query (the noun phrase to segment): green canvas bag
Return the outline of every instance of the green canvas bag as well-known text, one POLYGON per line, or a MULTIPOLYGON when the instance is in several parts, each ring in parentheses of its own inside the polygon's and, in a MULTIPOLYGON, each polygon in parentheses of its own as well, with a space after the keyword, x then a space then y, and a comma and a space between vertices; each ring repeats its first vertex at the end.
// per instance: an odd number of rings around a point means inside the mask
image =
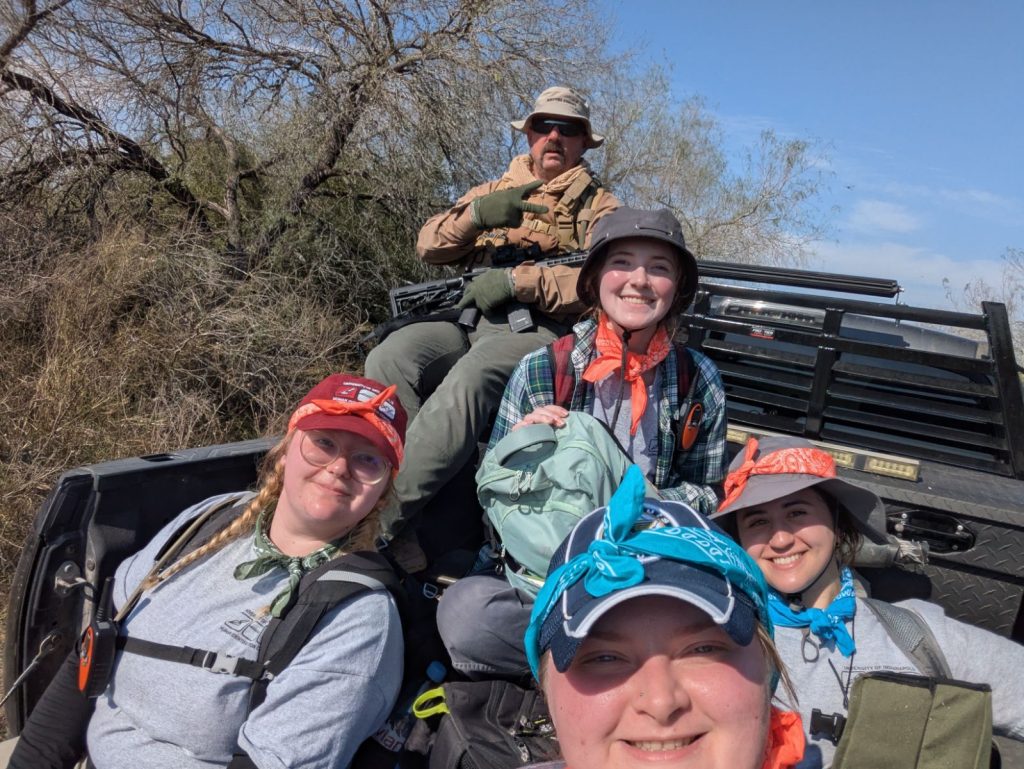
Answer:
POLYGON ((833 769, 987 769, 990 765, 992 738, 992 714, 991 689, 988 685, 968 683, 949 679, 887 672, 873 672, 858 677, 852 687, 848 717, 833 760, 833 769))
MULTIPOLYGON (((542 584, 552 555, 579 519, 609 502, 631 462, 603 423, 586 413, 570 412, 563 427, 557 429, 542 424, 525 426, 508 434, 487 452, 477 472, 478 498, 502 550, 506 577, 511 585, 535 596, 542 584)), ((657 489, 648 481, 647 496, 658 498, 657 489)))

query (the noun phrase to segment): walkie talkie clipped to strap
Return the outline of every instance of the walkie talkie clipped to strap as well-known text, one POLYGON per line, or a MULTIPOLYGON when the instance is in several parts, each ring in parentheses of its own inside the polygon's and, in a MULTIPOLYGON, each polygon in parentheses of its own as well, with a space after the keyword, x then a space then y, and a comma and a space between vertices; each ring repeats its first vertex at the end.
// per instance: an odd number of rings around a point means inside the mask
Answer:
POLYGON ((78 687, 85 696, 91 698, 97 697, 106 689, 112 670, 116 654, 117 624, 112 616, 114 579, 110 577, 105 580, 99 603, 93 618, 81 637, 79 647, 78 687))

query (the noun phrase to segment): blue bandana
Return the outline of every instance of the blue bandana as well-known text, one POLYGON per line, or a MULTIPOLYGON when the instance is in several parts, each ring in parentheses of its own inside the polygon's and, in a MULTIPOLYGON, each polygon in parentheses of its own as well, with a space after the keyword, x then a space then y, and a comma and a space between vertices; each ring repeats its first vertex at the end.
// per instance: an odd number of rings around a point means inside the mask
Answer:
POLYGON ((823 642, 834 642, 839 651, 846 657, 850 657, 855 651, 855 643, 846 628, 845 621, 854 617, 856 608, 854 587, 851 569, 843 567, 840 574, 841 588, 839 593, 826 609, 806 608, 794 610, 775 589, 769 589, 769 612, 773 622, 781 627, 809 627, 810 631, 823 642))
POLYGON ((767 609, 767 586, 755 562, 730 538, 716 531, 696 526, 666 527, 634 531, 634 524, 642 514, 645 488, 642 471, 635 465, 630 467, 604 513, 602 538, 590 542, 586 551, 550 572, 536 599, 525 638, 527 657, 532 671, 537 677, 542 651, 539 640, 542 627, 566 591, 581 580, 588 594, 596 598, 640 584, 646 575, 642 558, 655 556, 699 567, 722 577, 751 599, 759 619, 771 635, 772 628, 767 609))

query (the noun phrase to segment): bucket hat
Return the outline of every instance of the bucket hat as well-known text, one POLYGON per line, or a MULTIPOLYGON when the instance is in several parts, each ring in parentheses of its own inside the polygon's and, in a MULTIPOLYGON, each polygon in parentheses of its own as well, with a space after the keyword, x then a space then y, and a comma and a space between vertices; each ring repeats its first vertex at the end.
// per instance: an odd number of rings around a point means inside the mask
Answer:
POLYGON ((696 259, 686 246, 680 222, 668 209, 648 210, 638 209, 622 206, 600 218, 592 228, 589 251, 579 273, 577 284, 577 293, 581 300, 594 308, 600 303, 595 289, 596 277, 603 264, 608 248, 614 241, 629 238, 649 238, 667 243, 675 248, 679 255, 680 274, 671 312, 679 312, 688 307, 697 290, 698 272, 696 259))
POLYGON ((888 542, 884 532, 884 504, 878 496, 869 490, 837 477, 835 463, 831 455, 805 439, 787 436, 770 436, 761 438, 750 438, 744 448, 731 462, 725 483, 726 498, 711 518, 720 521, 740 510, 768 503, 808 488, 816 488, 837 502, 850 516, 857 529, 871 541, 877 543, 888 542))
POLYGON ((594 133, 590 120, 590 109, 587 100, 578 92, 572 88, 561 86, 553 86, 545 90, 537 97, 532 110, 524 119, 511 121, 511 127, 524 133, 534 117, 539 115, 566 118, 579 121, 584 124, 587 134, 586 148, 598 148, 604 141, 604 136, 594 133))
POLYGON ((407 423, 407 415, 396 394, 395 385, 388 387, 372 379, 345 374, 334 374, 325 378, 311 389, 303 398, 289 420, 288 430, 334 429, 353 433, 366 439, 381 451, 395 469, 401 464, 407 423))

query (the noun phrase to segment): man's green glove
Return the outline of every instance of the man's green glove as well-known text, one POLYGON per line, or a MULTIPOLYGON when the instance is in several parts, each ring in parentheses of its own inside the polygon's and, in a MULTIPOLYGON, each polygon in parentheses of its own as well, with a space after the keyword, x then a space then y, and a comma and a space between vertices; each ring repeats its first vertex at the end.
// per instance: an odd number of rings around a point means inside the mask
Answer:
POLYGON ((514 297, 514 291, 510 271, 505 269, 491 269, 470 281, 463 296, 456 306, 461 309, 474 303, 484 314, 504 304, 514 297))
POLYGON ((524 198, 531 192, 544 184, 540 179, 524 185, 490 193, 474 200, 471 206, 471 216, 473 225, 481 229, 504 227, 518 227, 522 222, 523 212, 546 213, 549 209, 546 205, 525 202, 524 198))

